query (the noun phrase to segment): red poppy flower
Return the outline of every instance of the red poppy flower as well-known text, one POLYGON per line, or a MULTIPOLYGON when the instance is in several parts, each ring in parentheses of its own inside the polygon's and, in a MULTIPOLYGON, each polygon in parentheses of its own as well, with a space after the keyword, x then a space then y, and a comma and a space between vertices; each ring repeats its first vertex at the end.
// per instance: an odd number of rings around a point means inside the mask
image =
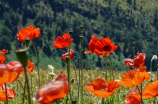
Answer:
POLYGON ((129 66, 133 68, 135 68, 143 66, 145 62, 146 54, 142 53, 141 54, 138 50, 137 55, 136 54, 134 60, 132 59, 126 59, 124 60, 124 64, 129 66))
POLYGON ((158 80, 155 81, 150 83, 143 89, 142 94, 143 99, 150 98, 152 98, 158 96, 158 80))
POLYGON ((1 56, 2 55, 9 52, 8 51, 8 50, 3 49, 1 52, 1 56))
MULTIPOLYGON (((0 86, 0 101, 6 101, 5 87, 4 84, 0 86), (3 85, 3 89, 2 87, 3 85)), ((13 99, 15 96, 16 95, 14 90, 11 90, 7 85, 7 93, 8 99, 13 99)))
MULTIPOLYGON (((68 52, 62 55, 62 58, 65 62, 66 57, 69 56, 69 50, 68 52)), ((70 58, 71 60, 74 56, 74 50, 70 49, 70 58)))
POLYGON ((44 85, 44 86, 40 88, 34 96, 33 100, 37 100, 40 104, 46 104, 54 102, 55 100, 64 98, 68 93, 69 91, 69 86, 67 78, 64 72, 62 71, 61 70, 60 75, 58 75, 56 79, 52 81, 50 81, 44 85))
MULTIPOLYGON (((70 37, 69 33, 65 33, 62 37, 58 36, 53 44, 55 46, 53 47, 60 48, 65 48, 69 46, 70 44, 70 37)), ((71 42, 72 44, 73 40, 71 37, 71 42)))
POLYGON ((28 37, 30 37, 30 40, 34 40, 32 39, 39 37, 40 33, 40 29, 39 28, 35 28, 31 25, 32 26, 29 26, 25 28, 20 30, 17 35, 17 39, 21 42, 25 42, 25 38, 28 37))
MULTIPOLYGON (((33 71, 34 67, 34 63, 33 63, 29 60, 28 59, 27 70, 28 74, 29 73, 33 71)), ((24 71, 23 69, 21 73, 22 73, 23 75, 24 71)))
POLYGON ((3 84, 7 83, 8 82, 13 82, 19 77, 20 73, 21 72, 23 68, 20 62, 14 61, 12 61, 7 64, 0 64, 0 78, 1 82, 0 80, 0 85, 3 84))
POLYGON ((117 88, 118 89, 120 85, 119 84, 119 83, 113 80, 109 80, 108 84, 110 85, 108 85, 106 84, 106 80, 105 79, 97 78, 99 79, 95 79, 92 83, 86 85, 85 88, 86 89, 88 90, 95 95, 102 98, 108 97, 112 95, 114 95, 113 91, 114 92, 117 88))
POLYGON ((145 80, 150 80, 150 76, 149 73, 145 72, 140 72, 135 70, 131 70, 127 72, 122 75, 121 80, 120 82, 119 80, 119 84, 129 87, 133 87, 139 85, 145 80))
POLYGON ((141 97, 139 91, 134 89, 135 90, 130 91, 130 92, 126 98, 125 100, 125 104, 140 104, 141 102, 141 97))
POLYGON ((91 39, 89 43, 89 50, 83 53, 86 53, 84 54, 90 53, 94 53, 95 47, 95 45, 98 40, 98 38, 93 36, 92 34, 91 39))
POLYGON ((111 40, 110 39, 110 38, 104 38, 100 39, 100 40, 96 42, 95 47, 95 51, 94 52, 99 55, 104 54, 110 53, 111 51, 115 51, 118 47, 119 46, 114 46, 114 42, 113 44, 111 40))
POLYGON ((1 55, 0 56, 0 64, 3 64, 5 62, 6 58, 5 56, 1 55))

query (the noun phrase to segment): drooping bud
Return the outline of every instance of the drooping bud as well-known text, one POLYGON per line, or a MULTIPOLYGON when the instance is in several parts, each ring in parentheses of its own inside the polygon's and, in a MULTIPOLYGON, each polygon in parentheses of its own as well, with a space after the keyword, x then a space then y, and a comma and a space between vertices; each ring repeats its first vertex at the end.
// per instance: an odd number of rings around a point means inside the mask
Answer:
POLYGON ((72 35, 73 31, 71 30, 69 30, 70 37, 72 35))
POLYGON ((25 40, 25 46, 28 47, 30 43, 30 37, 26 37, 25 40))
POLYGON ((22 62, 20 63, 24 66, 22 67, 27 67, 28 59, 28 51, 27 53, 28 49, 27 47, 21 47, 23 48, 19 48, 15 50, 16 56, 19 62, 22 62))
POLYGON ((80 29, 82 33, 83 31, 83 26, 81 24, 80 29))

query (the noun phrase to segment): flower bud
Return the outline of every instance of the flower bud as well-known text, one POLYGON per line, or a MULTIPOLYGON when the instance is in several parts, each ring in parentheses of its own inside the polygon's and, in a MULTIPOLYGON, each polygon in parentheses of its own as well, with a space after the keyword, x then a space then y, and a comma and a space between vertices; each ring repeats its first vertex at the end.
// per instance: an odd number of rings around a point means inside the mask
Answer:
POLYGON ((30 43, 30 37, 26 37, 25 40, 25 46, 28 47, 30 43))
POLYGON ((27 67, 28 59, 28 52, 27 54, 28 48, 24 47, 20 48, 19 48, 15 50, 16 56, 18 60, 19 61, 20 61, 23 66, 23 67, 27 67))

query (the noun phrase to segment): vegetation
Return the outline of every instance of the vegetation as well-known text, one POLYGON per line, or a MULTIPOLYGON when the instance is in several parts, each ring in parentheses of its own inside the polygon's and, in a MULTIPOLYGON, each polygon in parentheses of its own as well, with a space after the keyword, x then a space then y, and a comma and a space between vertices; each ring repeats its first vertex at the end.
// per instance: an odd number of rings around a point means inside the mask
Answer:
MULTIPOLYGON (((146 66, 150 67, 150 62, 153 54, 157 54, 158 36, 158 5, 156 4, 157 0, 153 1, 149 0, 76 0, 39 0, 1 0, 0 3, 0 49, 4 48, 10 50, 7 56, 7 60, 16 60, 13 52, 16 48, 21 46, 18 40, 16 35, 20 29, 30 25, 33 25, 40 28, 41 32, 40 38, 33 40, 36 46, 38 51, 39 65, 44 68, 49 64, 51 64, 57 68, 65 67, 65 62, 62 61, 61 56, 68 50, 64 49, 60 50, 55 48, 52 44, 55 40, 57 36, 62 36, 66 31, 73 30, 72 38, 74 39, 73 45, 71 47, 75 52, 75 56, 72 63, 76 67, 78 67, 80 44, 79 36, 81 35, 80 29, 80 25, 83 25, 84 29, 83 36, 84 34, 83 45, 83 51, 88 50, 88 43, 91 39, 91 35, 97 36, 99 38, 104 37, 108 37, 112 39, 119 48, 115 52, 113 60, 115 70, 121 70, 127 67, 122 67, 125 57, 132 58, 133 49, 132 46, 132 42, 136 42, 135 54, 138 50, 139 51, 146 54, 146 66)), ((104 67, 104 60, 99 59, 97 55, 87 54, 88 55, 83 54, 83 67, 86 69, 93 69, 97 67, 104 67)), ((34 51, 33 46, 30 46, 30 54, 29 58, 32 62, 36 62, 35 52, 34 51)), ((107 57, 107 64, 109 67, 110 63, 109 57, 107 57)), ((156 62, 153 62, 153 67, 156 71, 156 62)))

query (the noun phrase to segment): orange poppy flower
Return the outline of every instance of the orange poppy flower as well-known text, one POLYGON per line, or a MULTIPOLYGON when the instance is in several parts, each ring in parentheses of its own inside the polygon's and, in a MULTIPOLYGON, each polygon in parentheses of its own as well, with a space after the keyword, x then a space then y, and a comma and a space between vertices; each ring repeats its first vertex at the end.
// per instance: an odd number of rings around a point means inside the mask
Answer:
POLYGON ((92 83, 86 85, 85 88, 86 89, 88 90, 95 95, 102 98, 108 97, 112 95, 114 96, 114 93, 113 92, 117 89, 118 89, 120 85, 119 84, 119 83, 113 80, 110 80, 108 81, 109 85, 106 84, 106 80, 105 79, 97 78, 99 79, 95 79, 92 83))
POLYGON ((145 80, 150 80, 150 76, 149 73, 145 72, 140 72, 135 70, 131 70, 127 72, 122 75, 121 80, 120 82, 119 80, 119 84, 129 87, 133 87, 139 85, 145 80))
POLYGON ((2 55, 9 52, 8 51, 8 50, 3 49, 1 52, 1 56, 2 55))
POLYGON ((17 35, 17 39, 21 42, 25 42, 25 38, 28 37, 30 37, 30 40, 34 40, 32 39, 39 37, 40 33, 40 29, 39 28, 35 28, 31 25, 32 26, 29 26, 25 28, 20 30, 17 35))
POLYGON ((95 51, 94 52, 98 55, 111 53, 109 52, 114 51, 118 48, 118 46, 114 46, 114 42, 113 44, 111 40, 110 39, 110 38, 104 38, 100 39, 100 40, 96 42, 95 47, 95 51))
POLYGON ((95 45, 98 40, 98 38, 93 36, 92 34, 91 39, 89 43, 89 50, 83 53, 86 53, 84 54, 90 53, 94 53, 95 47, 95 45))
POLYGON ((126 59, 124 60, 124 64, 129 66, 133 68, 135 68, 143 66, 145 62, 146 54, 142 53, 141 54, 138 50, 137 55, 136 54, 134 60, 132 59, 126 59))
POLYGON ((133 89, 131 92, 130 90, 130 92, 126 98, 125 99, 125 104, 140 104, 141 102, 141 98, 140 94, 138 90, 133 89))
POLYGON ((46 104, 54 102, 55 100, 64 98, 68 93, 69 91, 69 86, 67 78, 64 72, 62 70, 55 80, 47 82, 44 86, 40 88, 34 96, 33 100, 37 100, 40 104, 46 104))
POLYGON ((20 62, 14 61, 12 61, 7 64, 0 64, 0 78, 1 82, 0 80, 0 85, 4 84, 8 82, 13 82, 19 77, 20 73, 23 69, 23 68, 20 62))
MULTIPOLYGON (((28 74, 29 73, 33 71, 34 67, 34 63, 33 63, 29 60, 28 59, 27 70, 28 74)), ((21 73, 24 74, 24 70, 23 69, 21 73)))
MULTIPOLYGON (((62 55, 62 58, 65 62, 66 57, 69 56, 69 50, 68 52, 62 55)), ((71 60, 74 56, 74 50, 70 49, 70 58, 71 60)))
POLYGON ((142 66, 138 68, 137 71, 142 72, 146 72, 146 66, 142 66))
POLYGON ((150 83, 143 89, 142 94, 143 99, 150 98, 152 98, 158 96, 158 80, 155 81, 150 83))
POLYGON ((1 55, 0 56, 0 64, 3 64, 5 62, 6 58, 5 56, 1 55))
MULTIPOLYGON (((0 101, 6 101, 5 87, 4 84, 0 86, 0 101), (3 89, 2 87, 3 85, 3 89)), ((15 96, 16 95, 14 90, 11 90, 7 85, 7 93, 8 99, 13 99, 15 96)))
POLYGON ((70 44, 71 43, 73 42, 73 39, 71 37, 71 42, 70 41, 70 37, 69 33, 65 33, 62 37, 58 36, 53 44, 55 46, 53 47, 60 48, 65 48, 69 46, 70 44))

